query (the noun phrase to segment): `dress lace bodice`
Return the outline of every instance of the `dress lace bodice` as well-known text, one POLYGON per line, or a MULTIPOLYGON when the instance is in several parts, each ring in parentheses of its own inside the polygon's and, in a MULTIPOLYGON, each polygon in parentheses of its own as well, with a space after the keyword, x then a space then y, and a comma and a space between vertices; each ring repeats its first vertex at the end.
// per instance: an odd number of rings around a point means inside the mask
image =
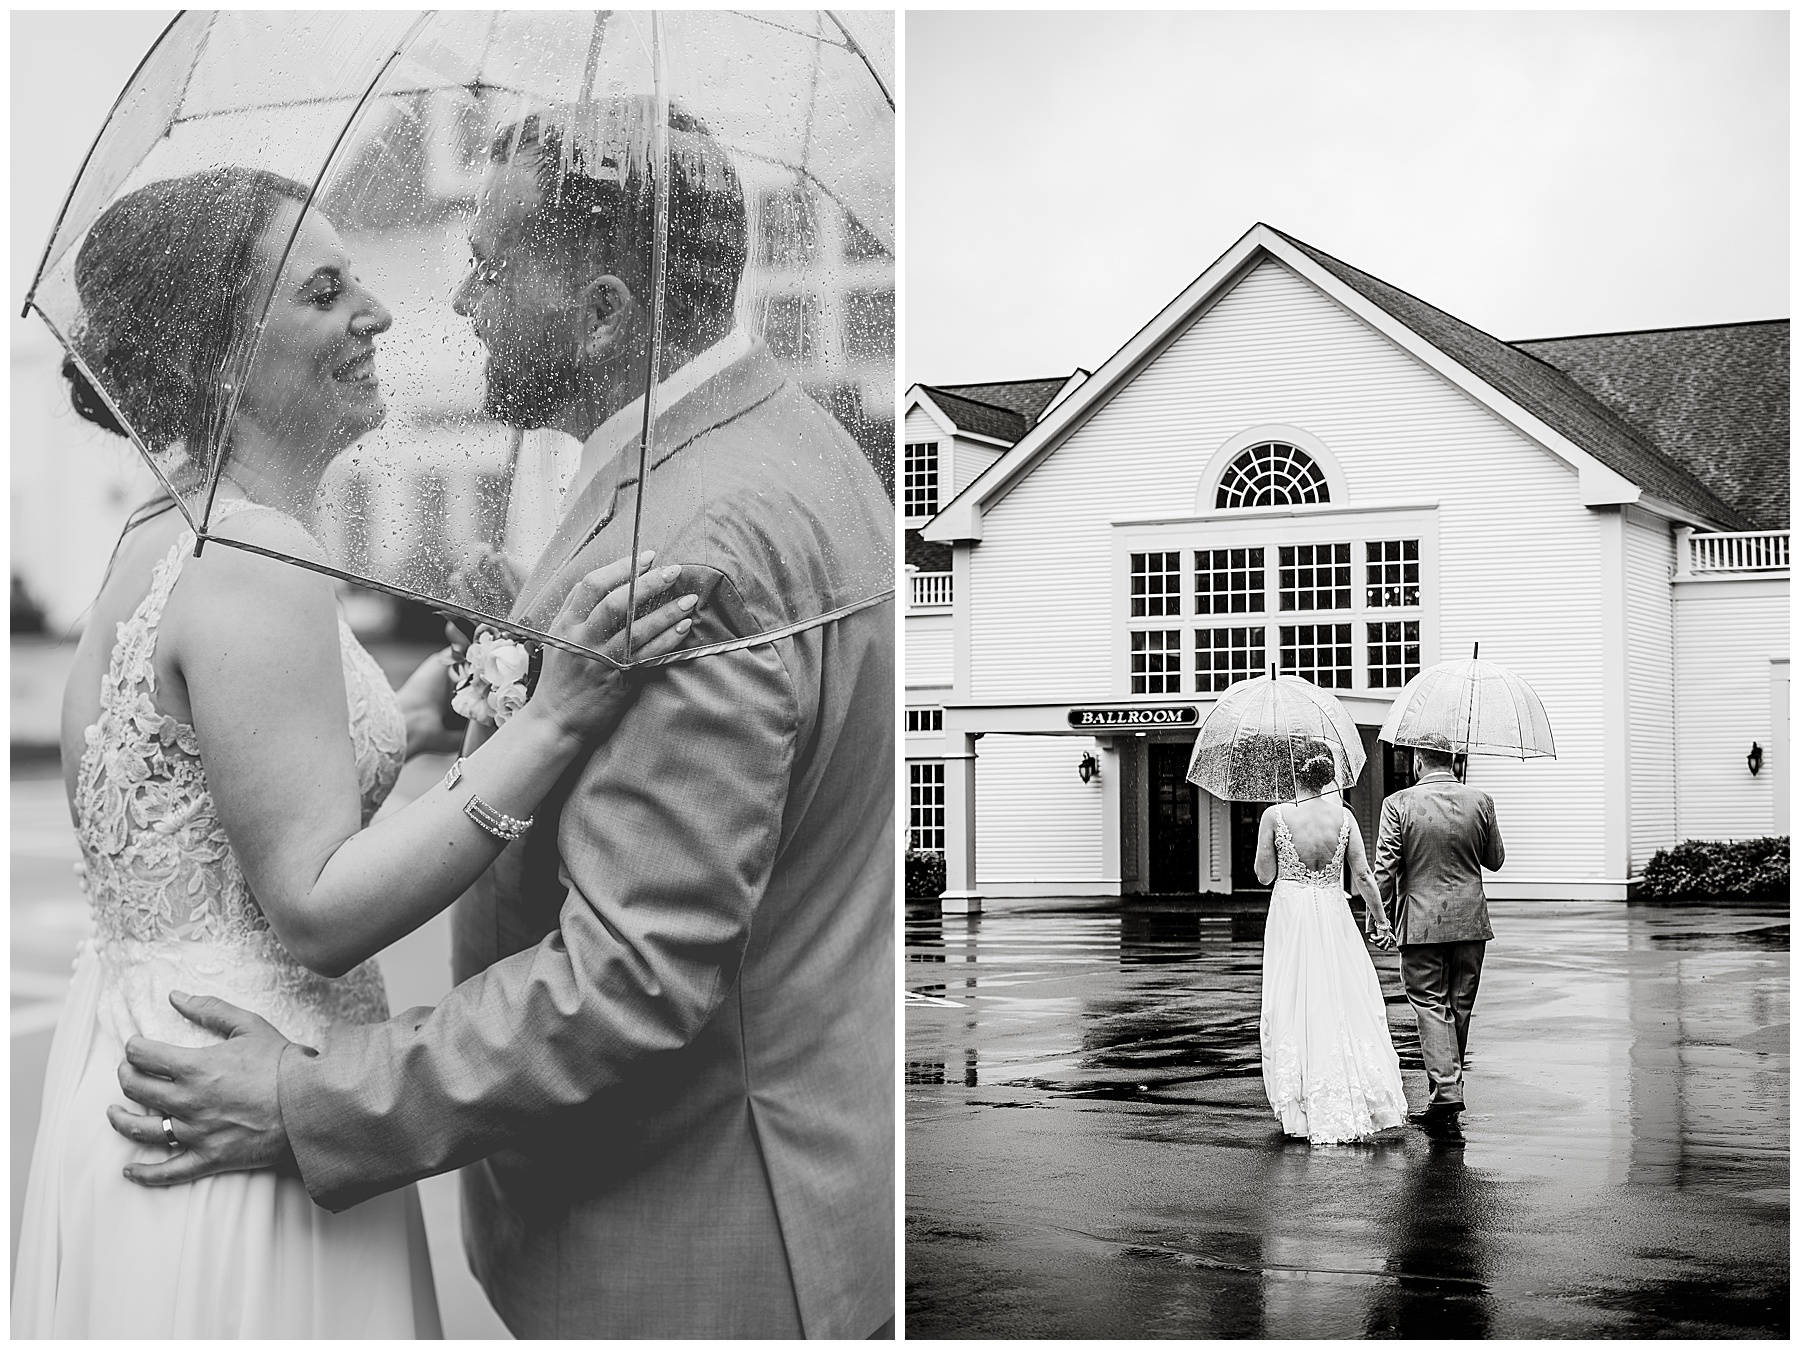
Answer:
MULTIPOLYGON (((196 537, 183 531, 156 569, 148 592, 128 620, 121 622, 102 683, 98 721, 88 728, 75 790, 75 813, 98 954, 107 978, 101 1009, 122 1039, 136 1032, 190 1046, 218 1039, 181 1018, 166 1001, 170 989, 217 995, 268 1018, 289 1037, 316 1044, 333 1023, 382 1021, 387 1015, 385 991, 373 961, 336 980, 308 971, 288 954, 253 897, 215 809, 193 727, 158 710, 153 659, 162 612, 196 537)), ((372 817, 395 783, 404 757, 405 727, 398 701, 383 673, 339 616, 339 639, 364 825, 372 817)), ((221 503, 216 517, 251 506, 235 500, 221 503)))
POLYGON ((1343 812, 1336 848, 1331 859, 1322 869, 1308 869, 1301 861, 1293 837, 1281 808, 1275 807, 1276 826, 1275 830, 1278 867, 1277 880, 1320 889, 1328 889, 1341 892, 1345 852, 1348 838, 1350 819, 1348 811, 1343 812))

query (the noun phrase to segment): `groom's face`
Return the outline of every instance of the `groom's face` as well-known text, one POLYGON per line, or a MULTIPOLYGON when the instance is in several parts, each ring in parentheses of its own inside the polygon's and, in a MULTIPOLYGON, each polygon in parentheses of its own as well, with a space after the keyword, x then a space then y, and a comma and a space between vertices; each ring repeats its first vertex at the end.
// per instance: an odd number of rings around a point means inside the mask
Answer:
POLYGON ((469 237, 471 268, 452 299, 455 312, 470 319, 476 336, 487 349, 485 407, 490 417, 526 429, 546 426, 579 393, 585 325, 581 289, 572 261, 534 236, 534 222, 543 199, 533 158, 525 157, 521 162, 491 166, 484 179, 469 237))

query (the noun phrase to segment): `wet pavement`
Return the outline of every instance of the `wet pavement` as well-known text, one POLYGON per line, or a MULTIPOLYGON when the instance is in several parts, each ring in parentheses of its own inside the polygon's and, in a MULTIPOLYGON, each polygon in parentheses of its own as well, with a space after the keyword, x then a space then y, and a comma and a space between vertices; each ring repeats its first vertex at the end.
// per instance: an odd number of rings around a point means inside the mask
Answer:
MULTIPOLYGON (((1394 1129, 1365 1144, 1320 1149, 1281 1136, 1263 1094, 1256 1046, 1263 911, 1259 903, 1071 901, 1009 901, 975 917, 908 910, 906 988, 906 1334, 910 1337, 1785 1337, 1788 1333, 1788 915, 1785 910, 1498 902, 1471 1033, 1466 1149, 1434 1148, 1416 1129, 1394 1129)), ((1422 1105, 1425 1079, 1395 954, 1375 955, 1409 1098, 1422 1105)))

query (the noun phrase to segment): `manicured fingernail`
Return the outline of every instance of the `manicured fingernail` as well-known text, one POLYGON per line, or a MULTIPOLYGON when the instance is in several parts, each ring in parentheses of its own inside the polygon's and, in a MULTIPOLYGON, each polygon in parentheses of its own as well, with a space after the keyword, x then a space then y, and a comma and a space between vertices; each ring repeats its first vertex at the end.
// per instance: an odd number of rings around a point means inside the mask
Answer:
POLYGON ((662 581, 666 583, 671 582, 679 576, 681 570, 679 565, 672 565, 663 569, 661 576, 662 581))
POLYGON ((684 619, 674 626, 675 633, 679 635, 687 633, 691 628, 693 623, 692 619, 684 619))
POLYGON ((638 559, 638 563, 641 569, 647 569, 654 559, 656 555, 655 550, 647 550, 639 554, 638 559))
POLYGON ((699 598, 697 595, 688 595, 680 598, 677 602, 679 608, 685 611, 691 610, 697 605, 699 598))

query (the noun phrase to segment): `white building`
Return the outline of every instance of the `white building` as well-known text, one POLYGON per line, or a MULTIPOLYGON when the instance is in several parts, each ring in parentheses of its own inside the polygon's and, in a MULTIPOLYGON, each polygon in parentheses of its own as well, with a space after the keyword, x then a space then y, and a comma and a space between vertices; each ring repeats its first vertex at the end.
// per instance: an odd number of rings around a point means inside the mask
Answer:
POLYGON ((914 386, 906 401, 902 486, 912 590, 905 637, 911 844, 945 850, 948 907, 988 896, 1219 892, 1245 888, 1258 808, 1216 800, 1184 780, 1194 729, 1223 688, 1274 663, 1334 690, 1362 728, 1370 763, 1349 798, 1370 841, 1381 801, 1405 772, 1374 738, 1397 690, 1419 668, 1472 651, 1516 670, 1541 693, 1556 732, 1556 760, 1474 759, 1469 779, 1495 796, 1510 860, 1488 887, 1497 898, 1624 898, 1654 852, 1683 840, 1787 833, 1788 484, 1787 321, 1505 343, 1268 226, 1258 224, 1094 374, 1002 385, 914 386))

